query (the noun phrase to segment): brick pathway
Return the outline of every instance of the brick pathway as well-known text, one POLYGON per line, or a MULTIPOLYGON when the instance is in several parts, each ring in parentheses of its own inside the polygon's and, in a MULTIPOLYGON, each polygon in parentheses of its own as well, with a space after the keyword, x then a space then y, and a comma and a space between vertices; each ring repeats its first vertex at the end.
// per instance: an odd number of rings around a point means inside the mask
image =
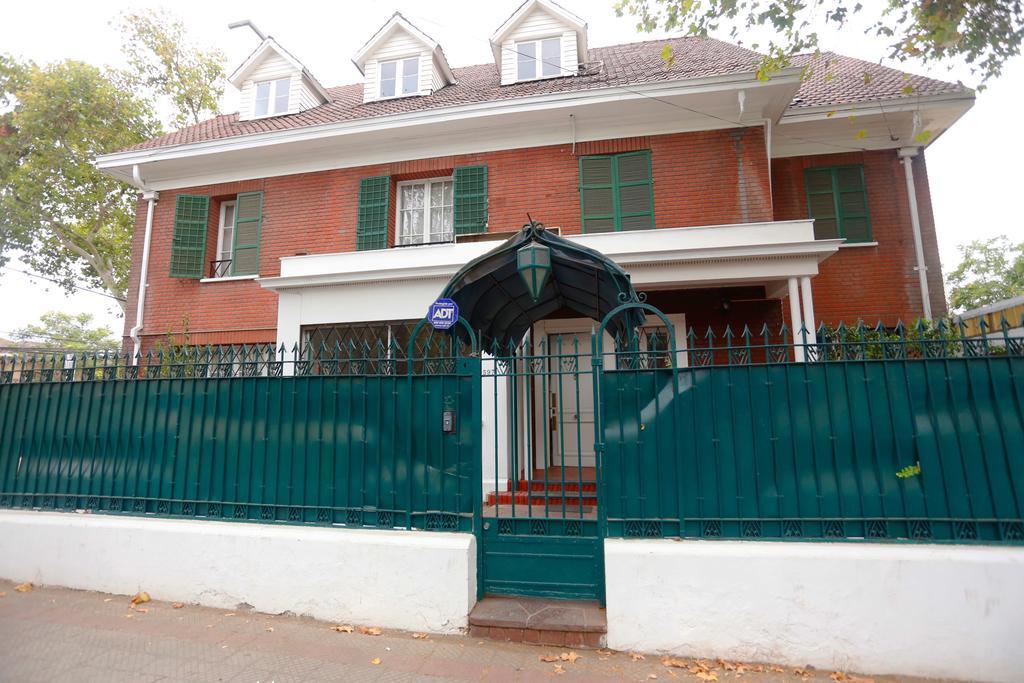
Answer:
MULTIPOLYGON (((430 636, 418 639, 407 633, 386 632, 378 636, 333 631, 330 624, 287 615, 265 615, 243 610, 233 612, 187 605, 177 610, 169 603, 152 601, 131 612, 128 597, 37 586, 27 593, 16 592, 11 582, 0 583, 0 681, 32 682, 201 681, 236 681, 241 683, 302 681, 389 682, 414 681, 673 681, 700 681, 686 669, 666 667, 656 655, 635 661, 629 654, 579 650, 577 661, 543 662, 540 657, 572 652, 563 649, 487 641, 465 636, 430 636)), ((808 680, 830 682, 830 672, 811 671, 803 675, 788 668, 784 671, 746 672, 741 678, 759 683, 808 680)), ((736 673, 711 662, 719 681, 734 679, 736 673)))

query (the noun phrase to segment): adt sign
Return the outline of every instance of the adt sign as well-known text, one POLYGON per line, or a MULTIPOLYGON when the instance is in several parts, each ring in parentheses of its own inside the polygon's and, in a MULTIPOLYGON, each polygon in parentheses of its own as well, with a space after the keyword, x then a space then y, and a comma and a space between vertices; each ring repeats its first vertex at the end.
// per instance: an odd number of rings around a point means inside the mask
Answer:
POLYGON ((445 298, 441 298, 432 303, 429 308, 427 317, 429 322, 435 329, 442 330, 447 330, 453 327, 458 320, 459 316, 458 306, 453 300, 445 298))

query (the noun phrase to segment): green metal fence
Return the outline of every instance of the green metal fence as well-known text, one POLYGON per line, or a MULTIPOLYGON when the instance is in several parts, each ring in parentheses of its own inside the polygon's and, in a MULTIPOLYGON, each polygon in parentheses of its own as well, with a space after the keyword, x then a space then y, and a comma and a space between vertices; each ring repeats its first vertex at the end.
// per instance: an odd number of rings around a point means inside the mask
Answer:
MULTIPOLYGON (((659 344, 641 330, 604 350, 600 376, 601 515, 608 536, 774 539, 849 539, 1024 543, 1024 340, 1004 323, 998 339, 967 338, 960 329, 943 326, 819 328, 816 341, 802 346, 809 363, 792 363, 792 347, 771 338, 761 343, 748 333, 708 343, 692 336, 685 348, 664 337, 659 344)), ((647 306, 650 320, 658 312, 647 306)))
POLYGON ((424 352, 430 344, 407 351, 395 345, 354 349, 296 348, 291 354, 269 347, 179 349, 134 360, 115 354, 0 358, 0 507, 158 515, 225 520, 472 531, 479 498, 479 413, 478 360, 460 353, 424 352), (444 431, 440 416, 447 409, 460 415, 452 431, 444 431))

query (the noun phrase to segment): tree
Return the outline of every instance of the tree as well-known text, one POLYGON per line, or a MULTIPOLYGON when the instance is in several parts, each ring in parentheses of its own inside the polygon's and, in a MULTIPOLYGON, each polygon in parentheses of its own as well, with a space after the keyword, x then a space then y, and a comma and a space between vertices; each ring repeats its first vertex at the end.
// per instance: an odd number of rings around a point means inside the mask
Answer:
POLYGON ((149 103, 117 86, 108 73, 85 63, 70 60, 44 66, 0 55, 0 126, 0 266, 16 251, 21 251, 23 260, 34 270, 57 279, 70 294, 77 282, 100 287, 121 300, 123 310, 130 256, 130 240, 136 204, 134 189, 98 171, 92 163, 96 156, 135 145, 160 131, 149 103))
MULTIPOLYGON (((818 50, 818 36, 814 26, 822 24, 844 30, 858 22, 865 33, 877 35, 888 41, 888 57, 902 62, 913 57, 926 63, 948 60, 963 60, 982 83, 999 74, 1008 59, 1020 53, 1024 32, 1024 6, 1020 0, 887 0, 865 6, 857 0, 618 0, 614 8, 620 16, 627 14, 638 18, 638 30, 650 32, 659 28, 669 31, 681 30, 690 35, 704 35, 729 26, 733 38, 741 32, 767 26, 775 34, 764 50, 766 56, 761 68, 764 75, 787 65, 790 57, 797 53, 818 50)), ((754 43, 751 48, 758 50, 762 47, 754 43)), ((671 58, 670 48, 665 57, 671 58)))
POLYGON ((17 341, 39 341, 51 346, 69 350, 86 351, 116 349, 119 343, 112 330, 106 327, 93 327, 93 314, 83 313, 76 315, 55 311, 50 311, 41 315, 39 323, 26 326, 12 333, 17 341))
POLYGON ((947 275, 947 283, 950 289, 950 305, 957 310, 972 309, 1024 294, 1024 242, 1014 244, 1005 234, 986 240, 975 240, 958 248, 961 256, 960 263, 947 275))
POLYGON ((175 128, 197 123, 217 113, 219 101, 224 91, 224 54, 218 50, 203 50, 189 42, 184 25, 180 20, 162 10, 141 10, 122 14, 117 24, 122 34, 122 50, 132 68, 122 74, 129 87, 144 89, 154 95, 154 99, 167 98, 173 111, 171 123, 175 128))

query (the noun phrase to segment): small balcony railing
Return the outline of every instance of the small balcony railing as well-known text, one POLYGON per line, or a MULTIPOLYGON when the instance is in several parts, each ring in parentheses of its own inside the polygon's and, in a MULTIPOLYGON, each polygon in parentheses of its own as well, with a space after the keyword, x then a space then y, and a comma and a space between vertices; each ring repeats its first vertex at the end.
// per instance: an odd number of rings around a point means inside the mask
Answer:
POLYGON ((225 260, 214 260, 210 261, 209 273, 208 278, 221 278, 231 276, 231 269, 232 259, 227 259, 225 260))

